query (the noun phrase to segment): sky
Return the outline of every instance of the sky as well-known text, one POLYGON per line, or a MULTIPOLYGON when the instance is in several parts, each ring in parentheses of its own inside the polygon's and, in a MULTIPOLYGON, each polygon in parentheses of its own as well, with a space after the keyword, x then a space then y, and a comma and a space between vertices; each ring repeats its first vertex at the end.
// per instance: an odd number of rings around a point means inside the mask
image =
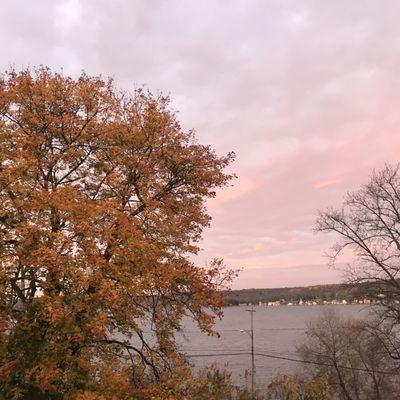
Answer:
POLYGON ((242 272, 233 284, 233 288, 294 286, 340 282, 342 278, 341 270, 328 268, 324 253, 333 243, 334 237, 314 233, 314 225, 318 210, 331 206, 340 206, 344 195, 366 182, 373 169, 379 169, 387 162, 399 162, 400 144, 400 44, 400 1, 336 0, 295 0, 291 1, 259 0, 46 0, 3 0, 1 5, 0 44, 0 72, 13 67, 17 69, 42 64, 76 77, 83 69, 89 74, 114 77, 117 86, 127 90, 144 85, 153 91, 161 91, 169 95, 185 130, 194 129, 199 142, 210 145, 221 155, 233 150, 238 157, 230 168, 239 178, 206 204, 213 219, 210 228, 206 230, 196 262, 205 264, 215 257, 222 258, 229 267, 241 268, 242 272))

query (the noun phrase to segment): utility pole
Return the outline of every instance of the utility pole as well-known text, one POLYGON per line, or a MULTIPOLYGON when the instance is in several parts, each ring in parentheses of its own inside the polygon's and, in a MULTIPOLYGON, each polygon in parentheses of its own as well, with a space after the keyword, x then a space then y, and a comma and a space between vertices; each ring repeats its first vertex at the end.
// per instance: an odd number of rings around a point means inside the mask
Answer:
POLYGON ((254 338, 253 319, 253 313, 257 311, 254 310, 254 306, 253 303, 251 309, 248 309, 245 311, 250 312, 251 320, 251 327, 250 331, 251 343, 251 361, 252 365, 251 384, 251 388, 252 398, 254 398, 255 375, 255 368, 254 349, 254 338))

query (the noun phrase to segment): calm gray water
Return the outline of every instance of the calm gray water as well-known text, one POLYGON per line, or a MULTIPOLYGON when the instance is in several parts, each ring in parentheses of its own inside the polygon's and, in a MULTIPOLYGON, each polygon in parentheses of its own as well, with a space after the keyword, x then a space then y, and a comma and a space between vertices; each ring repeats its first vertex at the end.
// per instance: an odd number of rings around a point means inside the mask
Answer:
MULTIPOLYGON (((230 371, 236 383, 243 385, 250 384, 244 375, 245 370, 251 368, 251 355, 237 355, 231 356, 217 355, 223 353, 250 352, 251 341, 249 335, 239 330, 250 330, 250 313, 245 311, 250 307, 239 306, 226 308, 224 314, 224 318, 216 323, 216 330, 221 334, 220 338, 212 337, 202 334, 189 320, 185 325, 185 334, 177 337, 180 347, 185 353, 193 355, 216 354, 215 358, 203 356, 196 358, 191 358, 194 368, 200 368, 213 363, 220 367, 224 367, 230 371)), ((327 305, 323 306, 290 306, 268 307, 254 307, 254 337, 255 351, 280 357, 288 357, 297 358, 296 347, 303 339, 305 330, 309 321, 319 317, 325 310, 332 309, 340 315, 347 317, 362 317, 368 315, 368 308, 363 305, 327 305)), ((267 385, 270 378, 278 373, 293 373, 301 369, 301 364, 291 361, 255 356, 256 370, 256 381, 258 388, 267 385)))

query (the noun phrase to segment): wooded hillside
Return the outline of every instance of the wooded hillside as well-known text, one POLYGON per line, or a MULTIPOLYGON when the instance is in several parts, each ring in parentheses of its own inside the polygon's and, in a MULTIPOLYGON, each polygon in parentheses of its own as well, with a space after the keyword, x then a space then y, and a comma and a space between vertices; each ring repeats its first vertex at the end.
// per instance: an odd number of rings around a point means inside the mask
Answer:
POLYGON ((355 285, 345 284, 330 284, 328 285, 320 285, 303 287, 265 288, 261 289, 257 288, 227 291, 226 290, 225 295, 230 305, 237 305, 241 303, 250 303, 257 304, 261 301, 262 303, 280 301, 297 303, 301 300, 306 301, 315 300, 320 301, 345 300, 349 302, 371 297, 371 293, 367 288, 366 284, 359 284, 355 285))

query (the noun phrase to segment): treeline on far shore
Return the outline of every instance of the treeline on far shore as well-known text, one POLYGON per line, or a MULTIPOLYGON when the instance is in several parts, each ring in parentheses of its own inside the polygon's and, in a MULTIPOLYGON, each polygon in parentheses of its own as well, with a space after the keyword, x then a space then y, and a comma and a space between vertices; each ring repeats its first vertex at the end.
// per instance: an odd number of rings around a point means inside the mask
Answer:
POLYGON ((225 291, 224 293, 229 305, 250 304, 264 304, 281 302, 279 304, 296 304, 310 302, 314 302, 318 304, 341 303, 366 303, 373 302, 383 296, 378 286, 371 288, 371 282, 367 283, 347 284, 334 284, 320 285, 301 287, 267 288, 256 288, 225 291))

